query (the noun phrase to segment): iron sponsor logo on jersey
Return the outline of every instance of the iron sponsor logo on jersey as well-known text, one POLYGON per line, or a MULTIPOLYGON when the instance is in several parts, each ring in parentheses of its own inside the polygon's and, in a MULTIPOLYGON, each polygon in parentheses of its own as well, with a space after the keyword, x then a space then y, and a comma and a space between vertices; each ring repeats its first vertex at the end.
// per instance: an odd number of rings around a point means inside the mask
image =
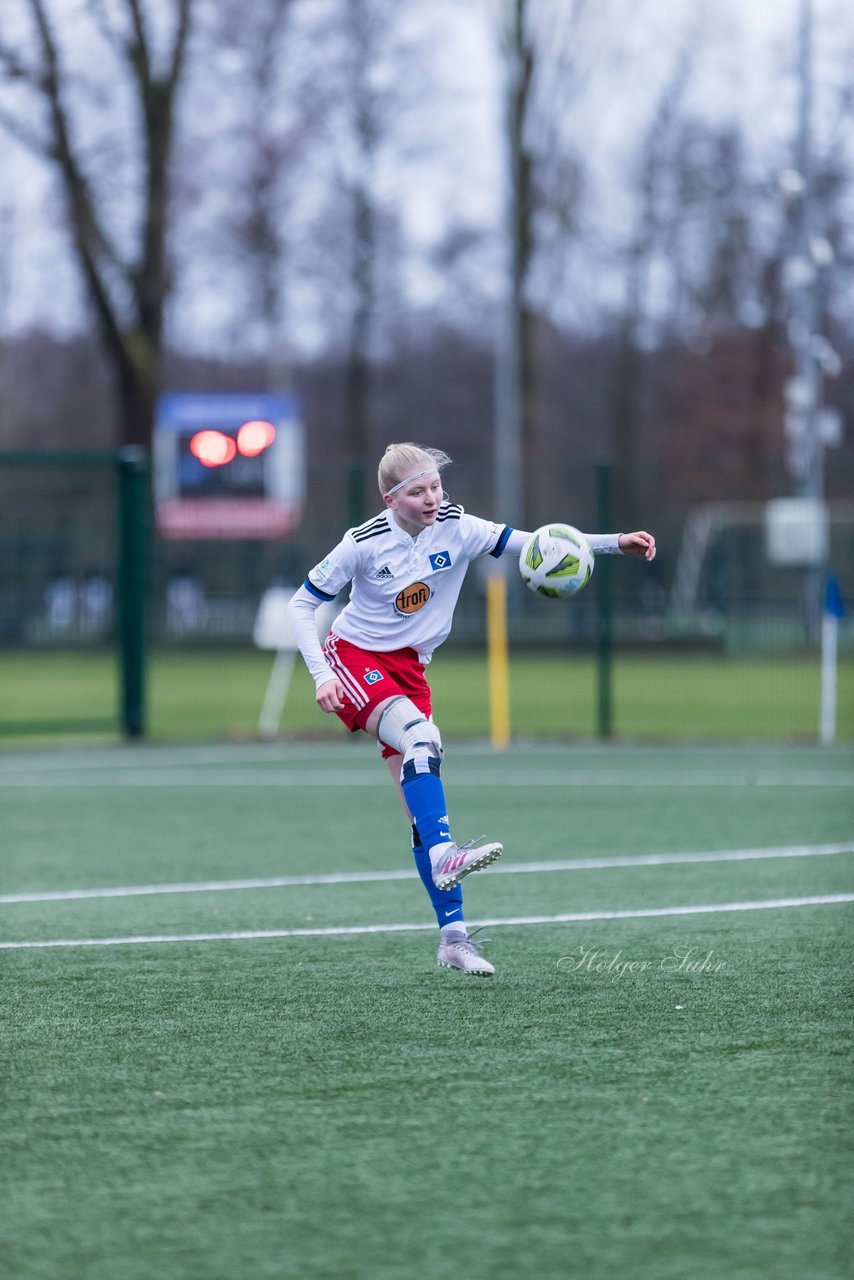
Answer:
POLYGON ((419 611, 429 602, 432 593, 429 586, 424 582, 418 581, 402 589, 397 595, 394 602, 396 612, 403 615, 409 615, 419 611))
POLYGON ((452 563, 452 558, 448 550, 444 550, 429 556, 430 565, 434 572, 444 570, 451 567, 452 563))
POLYGON ((324 581, 328 575, 331 565, 331 560, 327 557, 314 568, 309 576, 314 581, 319 583, 324 581))

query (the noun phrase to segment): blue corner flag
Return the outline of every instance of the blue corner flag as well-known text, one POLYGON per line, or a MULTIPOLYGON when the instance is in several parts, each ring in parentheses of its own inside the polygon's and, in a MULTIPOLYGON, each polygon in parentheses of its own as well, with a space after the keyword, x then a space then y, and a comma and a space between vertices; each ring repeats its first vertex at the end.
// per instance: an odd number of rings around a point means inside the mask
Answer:
POLYGON ((843 618, 845 613, 839 581, 835 576, 830 575, 826 578, 825 589, 824 614, 839 619, 843 618))

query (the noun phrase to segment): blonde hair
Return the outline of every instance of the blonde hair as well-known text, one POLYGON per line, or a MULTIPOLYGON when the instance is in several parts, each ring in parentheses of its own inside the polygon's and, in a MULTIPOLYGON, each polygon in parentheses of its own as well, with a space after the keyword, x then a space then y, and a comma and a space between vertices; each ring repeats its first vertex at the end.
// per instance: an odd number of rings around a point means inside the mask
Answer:
POLYGON ((451 458, 442 450, 430 447, 424 447, 411 442, 388 444, 378 468, 378 482, 380 493, 384 496, 396 485, 421 472, 436 470, 440 471, 451 463, 451 458))

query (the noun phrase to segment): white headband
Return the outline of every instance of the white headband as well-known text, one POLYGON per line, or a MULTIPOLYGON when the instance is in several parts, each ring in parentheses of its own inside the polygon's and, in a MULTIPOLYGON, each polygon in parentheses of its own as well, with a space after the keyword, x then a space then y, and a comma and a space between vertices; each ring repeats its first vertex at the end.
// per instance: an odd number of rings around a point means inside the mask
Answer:
POLYGON ((413 481, 424 476, 431 474, 435 471, 438 473, 438 468, 434 466, 428 469, 420 471, 411 475, 398 483, 389 489, 385 496, 390 496, 404 487, 413 481))

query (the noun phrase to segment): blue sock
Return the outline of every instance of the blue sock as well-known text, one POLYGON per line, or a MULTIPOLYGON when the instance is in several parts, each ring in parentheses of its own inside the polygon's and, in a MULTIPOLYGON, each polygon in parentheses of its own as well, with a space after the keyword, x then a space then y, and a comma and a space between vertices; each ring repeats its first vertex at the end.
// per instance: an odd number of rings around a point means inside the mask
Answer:
POLYGON ((429 761, 429 770, 417 770, 415 761, 409 761, 403 765, 401 780, 402 790, 409 811, 419 831, 423 847, 427 850, 438 844, 451 841, 444 789, 439 774, 439 758, 430 756, 429 761))
POLYGON ((440 928, 446 924, 455 924, 463 921, 463 896, 461 884, 446 890, 439 890, 433 882, 429 855, 421 841, 417 824, 412 825, 412 845, 414 858, 419 875, 429 896, 437 917, 437 921, 440 928))

